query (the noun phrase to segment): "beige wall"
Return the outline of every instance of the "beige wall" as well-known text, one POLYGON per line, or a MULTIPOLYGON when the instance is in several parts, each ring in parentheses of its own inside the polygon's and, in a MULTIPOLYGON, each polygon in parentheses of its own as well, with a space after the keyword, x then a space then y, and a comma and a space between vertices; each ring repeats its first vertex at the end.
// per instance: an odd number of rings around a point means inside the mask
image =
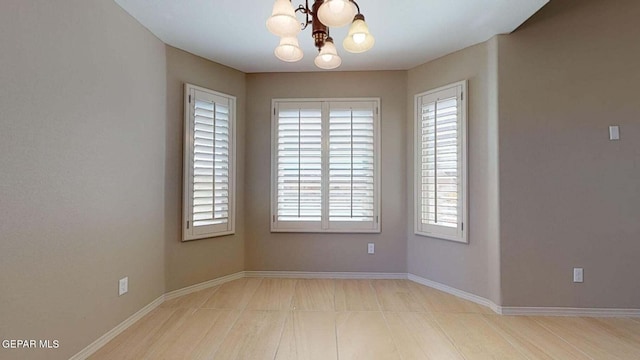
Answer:
POLYGON ((246 237, 246 270, 333 271, 406 272, 406 197, 405 124, 406 72, 400 71, 384 72, 345 72, 254 74, 247 75, 247 98, 251 100, 247 103, 245 207, 246 237), (270 144, 271 98, 315 98, 319 97, 381 97, 381 171, 382 175, 381 194, 381 234, 328 234, 270 233, 270 144), (367 242, 374 242, 376 246, 376 255, 367 255, 367 242))
POLYGON ((165 223, 166 239, 165 243, 166 257, 166 290, 170 291, 244 270, 244 193, 243 189, 244 177, 245 130, 245 74, 241 72, 212 62, 167 45, 167 60, 166 85, 167 89, 166 108, 167 116, 166 129, 166 150, 165 205, 166 219, 165 223), (184 105, 183 96, 185 82, 222 92, 236 97, 237 120, 237 166, 236 181, 239 191, 237 192, 236 231, 235 235, 185 242, 181 242, 182 200, 182 175, 183 133, 184 105))
MULTIPOLYGON (((499 170, 500 166, 499 149, 499 92, 498 71, 499 53, 498 49, 500 36, 492 37, 487 43, 488 57, 488 82, 487 95, 488 107, 486 135, 487 146, 486 163, 482 178, 484 182, 482 186, 486 192, 484 196, 484 208, 480 211, 486 211, 485 219, 480 221, 487 221, 484 229, 487 241, 488 289, 488 297, 496 304, 502 304, 501 271, 500 205, 499 201, 500 195, 499 170)), ((483 215, 475 214, 480 217, 483 215)))
POLYGON ((511 306, 556 306, 640 308, 640 289, 638 285, 640 242, 640 106, 637 86, 640 82, 640 51, 639 2, 635 0, 602 1, 594 0, 554 0, 518 31, 500 39, 499 54, 500 120, 500 186, 503 304, 511 306), (608 141, 608 125, 621 125, 621 141, 608 141), (585 283, 572 284, 572 267, 584 267, 585 283))
POLYGON ((0 350, 0 358, 67 359, 164 292, 164 240, 165 105, 165 46, 111 1, 22 1, 0 2, 0 204, 0 339, 55 339, 61 342, 58 350, 0 350), (117 297, 118 278, 129 276, 129 294, 117 297))
POLYGON ((499 242, 497 232, 498 214, 495 185, 497 178, 497 150, 490 142, 496 138, 497 120, 495 111, 491 112, 490 105, 496 107, 495 92, 490 77, 495 61, 491 51, 495 51, 495 44, 483 43, 460 51, 412 69, 408 71, 408 80, 406 105, 407 111, 406 123, 408 139, 414 139, 414 96, 419 93, 461 80, 468 79, 468 125, 469 229, 469 244, 462 244, 444 240, 414 235, 413 230, 414 204, 412 193, 414 184, 413 173, 413 142, 409 140, 405 149, 407 161, 407 187, 410 191, 406 207, 407 215, 408 242, 407 246, 408 256, 407 260, 409 273, 451 286, 499 302, 499 281, 496 266, 499 242))

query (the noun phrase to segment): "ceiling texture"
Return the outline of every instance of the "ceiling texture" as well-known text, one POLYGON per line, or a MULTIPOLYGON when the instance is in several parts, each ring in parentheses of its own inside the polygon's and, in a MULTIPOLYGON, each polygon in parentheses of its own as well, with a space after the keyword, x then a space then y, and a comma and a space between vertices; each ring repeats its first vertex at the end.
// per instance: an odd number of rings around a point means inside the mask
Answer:
MULTIPOLYGON (((351 54, 341 47, 349 27, 331 28, 331 35, 335 40, 343 64, 335 70, 344 71, 375 70, 406 70, 464 48, 485 41, 498 34, 506 34, 513 31, 550 0, 398 0, 394 1, 372 0, 358 0, 358 4, 376 40, 375 46, 370 51, 359 54, 351 54)), ((317 68, 313 62, 318 50, 313 46, 310 27, 300 33, 298 38, 305 55, 303 59, 295 63, 284 63, 272 54, 280 39, 267 30, 265 23, 271 13, 274 0, 115 0, 120 6, 165 43, 175 47, 247 73, 276 72, 326 71, 317 68)), ((295 8, 306 0, 292 0, 295 8)), ((305 17, 298 12, 298 18, 302 23, 305 17)), ((310 7, 314 0, 309 0, 310 7)))

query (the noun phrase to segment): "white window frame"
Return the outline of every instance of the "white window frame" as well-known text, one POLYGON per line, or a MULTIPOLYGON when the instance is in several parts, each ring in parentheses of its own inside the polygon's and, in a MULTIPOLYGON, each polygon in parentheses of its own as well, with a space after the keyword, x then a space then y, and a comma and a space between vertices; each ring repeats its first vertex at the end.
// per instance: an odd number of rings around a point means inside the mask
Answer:
POLYGON ((469 243, 468 228, 468 163, 467 159, 468 137, 467 130, 468 126, 467 111, 467 79, 415 95, 414 100, 414 233, 418 235, 464 243, 469 243), (426 96, 433 96, 439 93, 449 92, 453 90, 457 92, 458 102, 458 158, 462 160, 458 167, 461 178, 458 184, 458 190, 461 195, 458 200, 458 212, 459 216, 457 228, 453 228, 431 224, 422 224, 421 189, 422 178, 421 173, 421 113, 422 98, 426 96))
POLYGON ((271 146, 271 232, 325 233, 381 233, 380 166, 381 155, 380 150, 380 98, 279 98, 272 99, 271 146), (329 202, 328 198, 329 166, 329 107, 331 103, 368 103, 374 103, 374 180, 374 210, 372 223, 347 222, 329 221, 329 202), (278 104, 298 104, 321 104, 322 120, 322 210, 321 221, 310 222, 278 221, 277 213, 278 183, 277 159, 278 153, 278 104))
POLYGON ((209 89, 186 83, 184 93, 184 106, 185 110, 184 125, 183 168, 183 208, 182 241, 188 241, 235 234, 236 204, 236 101, 236 97, 209 89), (203 226, 197 228, 193 226, 193 182, 194 124, 195 118, 194 114, 196 91, 201 92, 214 99, 221 98, 228 101, 229 107, 229 199, 228 220, 226 224, 219 224, 203 226))

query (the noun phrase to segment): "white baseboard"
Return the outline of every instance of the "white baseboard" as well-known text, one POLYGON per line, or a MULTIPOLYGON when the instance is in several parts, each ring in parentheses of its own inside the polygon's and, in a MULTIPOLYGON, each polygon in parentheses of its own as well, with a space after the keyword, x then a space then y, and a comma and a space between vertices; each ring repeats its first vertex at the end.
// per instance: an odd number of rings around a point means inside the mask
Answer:
POLYGON ((321 279, 407 279, 407 273, 389 273, 367 272, 311 272, 289 271, 244 271, 246 277, 282 278, 298 278, 321 279))
POLYGON ((402 273, 354 272, 311 272, 289 271, 243 271, 176 290, 162 295, 144 307, 73 356, 69 360, 82 360, 86 359, 97 351, 103 346, 165 301, 245 277, 285 278, 336 279, 406 279, 450 294, 489 308, 498 314, 507 315, 540 316, 575 316, 598 317, 640 317, 640 309, 583 308, 553 307, 519 307, 499 306, 490 300, 468 292, 412 274, 402 273))
POLYGON ((162 295, 119 324, 69 359, 72 360, 83 360, 88 358, 106 344, 143 317, 163 303, 165 301, 169 300, 198 291, 202 290, 244 277, 244 272, 239 272, 234 274, 229 275, 176 290, 162 295))
POLYGON ((454 288, 450 286, 437 282, 412 274, 408 274, 407 277, 410 280, 423 285, 442 291, 455 296, 475 303, 489 308, 500 315, 500 307, 492 301, 483 297, 454 288))
POLYGON ((225 276, 193 285, 166 293, 165 296, 165 301, 166 301, 182 296, 195 292, 216 286, 220 285, 227 282, 239 279, 245 277, 244 272, 241 271, 236 273, 225 276))
POLYGON ((570 316, 593 317, 640 317, 640 309, 628 309, 606 308, 580 308, 558 307, 517 307, 501 306, 501 314, 504 315, 538 316, 570 316))
POLYGON ((106 344, 128 328, 143 317, 163 303, 165 300, 165 295, 162 295, 135 313, 99 338, 79 352, 70 358, 70 360, 82 360, 86 359, 97 351, 106 344))
POLYGON ((640 309, 595 308, 548 307, 521 307, 501 306, 488 299, 430 280, 409 273, 407 277, 410 280, 421 284, 450 294, 458 297, 490 308, 496 313, 501 315, 520 316, 572 316, 595 317, 640 317, 640 309))

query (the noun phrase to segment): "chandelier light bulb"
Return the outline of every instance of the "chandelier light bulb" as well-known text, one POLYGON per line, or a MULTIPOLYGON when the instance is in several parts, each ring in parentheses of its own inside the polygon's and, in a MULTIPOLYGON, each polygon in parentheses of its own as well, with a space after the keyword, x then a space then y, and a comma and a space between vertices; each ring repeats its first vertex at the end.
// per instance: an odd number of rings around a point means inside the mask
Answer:
POLYGON ((357 13, 357 8, 353 2, 348 0, 325 0, 318 10, 318 18, 323 24, 329 27, 341 27, 349 24, 357 13))
POLYGON ((274 52, 275 56, 279 59, 286 62, 295 62, 301 60, 303 57, 303 52, 299 45, 298 41, 296 37, 283 37, 280 41, 274 52))
POLYGON ((373 47, 376 39, 370 33, 364 17, 361 13, 355 16, 347 36, 343 42, 343 47, 348 51, 352 53, 361 53, 367 51, 373 47))
POLYGON ((281 37, 287 37, 296 36, 301 30, 301 26, 295 15, 295 10, 292 4, 289 0, 276 0, 273 7, 272 16, 267 20, 266 25, 270 32, 281 37))
POLYGON ((341 65, 341 59, 337 52, 336 48, 331 37, 330 37, 325 40, 325 43, 320 52, 318 56, 316 57, 314 62, 316 66, 322 69, 335 69, 341 65))
POLYGON ((366 37, 366 34, 362 33, 354 33, 352 37, 354 42, 357 44, 361 44, 365 41, 366 37))

